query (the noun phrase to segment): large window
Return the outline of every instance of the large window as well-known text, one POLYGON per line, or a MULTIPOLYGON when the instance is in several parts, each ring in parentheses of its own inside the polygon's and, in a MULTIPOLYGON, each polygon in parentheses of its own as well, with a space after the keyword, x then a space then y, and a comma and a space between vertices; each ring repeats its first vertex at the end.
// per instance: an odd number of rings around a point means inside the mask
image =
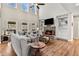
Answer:
POLYGON ((0 9, 1 7, 1 2, 0 4, 0 9))
POLYGON ((35 13, 35 5, 32 5, 32 13, 36 14, 35 13))
POLYGON ((30 6, 29 3, 22 3, 21 6, 22 11, 26 12, 30 12, 29 11, 30 6))
POLYGON ((15 3, 8 3, 8 7, 11 8, 16 8, 17 6, 17 4, 15 3))
POLYGON ((30 12, 34 14, 37 14, 37 11, 36 4, 31 4, 30 7, 30 12))

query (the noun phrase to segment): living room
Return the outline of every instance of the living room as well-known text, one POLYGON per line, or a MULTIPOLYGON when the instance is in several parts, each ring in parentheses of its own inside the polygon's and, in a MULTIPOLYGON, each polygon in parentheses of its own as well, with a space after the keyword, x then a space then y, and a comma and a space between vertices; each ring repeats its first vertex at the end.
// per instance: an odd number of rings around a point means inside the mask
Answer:
POLYGON ((0 55, 3 56, 66 56, 66 55, 68 56, 79 55, 78 48, 79 41, 78 38, 79 40, 78 31, 78 21, 79 13, 78 10, 79 10, 77 5, 76 3, 0 3, 0 14, 1 12, 0 19, 0 47, 1 45, 0 50, 0 55), (77 20, 77 21, 75 21, 73 20, 77 20), (76 52, 73 51, 75 50, 76 52), (65 49, 65 53, 64 51, 65 49), (76 39, 78 40, 75 40, 76 39))

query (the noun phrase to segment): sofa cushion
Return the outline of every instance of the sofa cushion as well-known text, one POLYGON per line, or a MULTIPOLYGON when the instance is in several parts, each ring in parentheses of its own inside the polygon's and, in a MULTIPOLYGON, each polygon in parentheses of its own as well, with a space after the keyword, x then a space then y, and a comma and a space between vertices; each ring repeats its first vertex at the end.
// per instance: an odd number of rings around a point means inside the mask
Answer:
POLYGON ((27 56, 29 52, 30 46, 27 42, 28 38, 23 36, 20 36, 21 42, 22 54, 22 56, 27 56))
POLYGON ((22 54, 21 49, 22 51, 21 47, 21 43, 19 39, 19 35, 17 34, 12 34, 11 36, 11 40, 12 46, 14 50, 18 56, 21 56, 22 54))

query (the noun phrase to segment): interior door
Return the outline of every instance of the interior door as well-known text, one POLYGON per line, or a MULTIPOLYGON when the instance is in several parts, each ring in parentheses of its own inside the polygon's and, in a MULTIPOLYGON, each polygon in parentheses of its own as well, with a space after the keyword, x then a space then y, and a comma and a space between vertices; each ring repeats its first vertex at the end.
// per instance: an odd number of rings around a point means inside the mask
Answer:
POLYGON ((73 39, 78 39, 79 38, 78 34, 79 30, 78 31, 79 23, 79 17, 77 17, 75 16, 73 20, 74 21, 73 26, 73 39))

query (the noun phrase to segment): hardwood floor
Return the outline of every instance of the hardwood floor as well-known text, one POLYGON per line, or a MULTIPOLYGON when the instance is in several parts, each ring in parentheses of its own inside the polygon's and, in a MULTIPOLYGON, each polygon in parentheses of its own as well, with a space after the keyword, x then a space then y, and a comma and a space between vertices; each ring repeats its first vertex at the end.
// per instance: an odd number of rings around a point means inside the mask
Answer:
MULTIPOLYGON (((51 40, 46 46, 46 47, 40 50, 42 56, 79 56, 79 40, 75 40, 70 42, 62 40, 51 40)), ((8 43, 3 43, 1 44, 0 45, 0 56, 16 56, 15 52, 14 51, 11 46, 11 43, 6 44, 8 43)))
POLYGON ((52 40, 51 42, 50 40, 50 44, 49 42, 45 48, 41 49, 41 54, 44 56, 79 56, 79 40, 75 40, 70 42, 62 40, 52 40))
POLYGON ((14 51, 11 46, 11 43, 4 43, 0 44, 0 56, 16 56, 15 52, 14 51))

